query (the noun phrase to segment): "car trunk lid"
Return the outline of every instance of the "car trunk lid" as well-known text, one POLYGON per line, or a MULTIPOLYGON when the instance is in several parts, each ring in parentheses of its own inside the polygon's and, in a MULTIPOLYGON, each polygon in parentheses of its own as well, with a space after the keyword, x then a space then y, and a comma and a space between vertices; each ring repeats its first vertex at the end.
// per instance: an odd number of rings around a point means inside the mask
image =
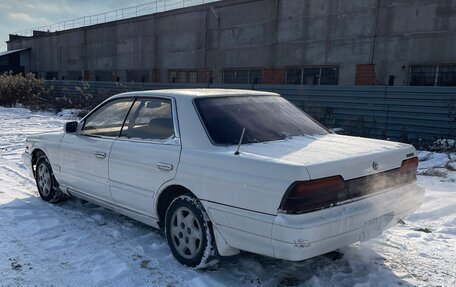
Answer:
POLYGON ((304 136, 294 137, 280 141, 250 144, 241 147, 241 152, 246 155, 250 154, 270 158, 274 160, 284 161, 293 164, 302 165, 306 167, 311 179, 323 178, 331 176, 340 175, 346 180, 348 180, 386 171, 399 168, 403 160, 415 156, 415 150, 412 145, 358 137, 345 136, 332 134, 318 136, 304 136))

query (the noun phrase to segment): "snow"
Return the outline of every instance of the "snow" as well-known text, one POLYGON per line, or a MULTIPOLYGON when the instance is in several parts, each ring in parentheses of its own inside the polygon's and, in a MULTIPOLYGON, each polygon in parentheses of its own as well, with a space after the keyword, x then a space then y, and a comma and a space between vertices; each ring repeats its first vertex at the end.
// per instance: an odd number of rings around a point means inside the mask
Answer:
POLYGON ((432 175, 442 177, 442 181, 447 182, 456 182, 456 173, 453 171, 456 171, 456 153, 437 153, 425 151, 421 151, 418 155, 420 160, 420 164, 418 169, 417 174, 422 175, 432 175))
POLYGON ((456 172, 447 167, 456 162, 456 154, 420 152, 419 182, 427 188, 425 203, 404 225, 400 224, 386 232, 381 237, 362 243, 354 244, 339 250, 345 255, 340 259, 334 260, 336 254, 328 254, 300 262, 289 262, 243 252, 239 255, 221 259, 217 265, 205 271, 195 270, 182 266, 173 258, 161 233, 157 230, 95 205, 75 199, 56 205, 45 203, 38 196, 34 181, 30 179, 20 156, 24 148, 25 136, 36 133, 62 129, 62 124, 68 119, 74 119, 75 112, 65 111, 59 115, 31 112, 22 108, 0 108, 0 286, 215 286, 440 286, 456 286, 456 180, 456 172), (435 172, 438 176, 424 176, 435 172))
POLYGON ((77 109, 65 109, 55 114, 59 117, 63 118, 67 120, 77 120, 78 118, 78 114, 79 114, 81 110, 77 109))
POLYGON ((376 152, 382 152, 402 148, 407 148, 408 145, 395 142, 381 141, 358 137, 353 137, 341 135, 327 134, 328 135, 302 136, 297 136, 281 140, 258 143, 254 143, 242 145, 240 149, 241 154, 245 156, 271 158, 275 160, 305 164, 309 164, 333 161, 341 160, 376 152))

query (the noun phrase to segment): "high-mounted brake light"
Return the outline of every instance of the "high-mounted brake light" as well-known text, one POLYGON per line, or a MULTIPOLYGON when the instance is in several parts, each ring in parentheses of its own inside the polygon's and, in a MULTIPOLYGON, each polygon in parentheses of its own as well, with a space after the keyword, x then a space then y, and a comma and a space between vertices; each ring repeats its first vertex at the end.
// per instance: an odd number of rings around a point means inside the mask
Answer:
POLYGON ((282 201, 280 209, 285 212, 290 213, 300 213, 324 207, 348 199, 347 187, 344 180, 340 175, 331 177, 307 181, 293 183, 288 189, 282 201))

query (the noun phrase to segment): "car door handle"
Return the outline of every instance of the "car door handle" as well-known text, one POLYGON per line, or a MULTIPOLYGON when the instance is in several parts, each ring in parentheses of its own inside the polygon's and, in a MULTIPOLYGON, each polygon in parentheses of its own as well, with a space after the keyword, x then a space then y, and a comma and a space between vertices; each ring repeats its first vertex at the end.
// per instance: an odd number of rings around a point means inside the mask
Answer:
POLYGON ((166 163, 158 162, 156 165, 158 169, 166 171, 171 171, 173 169, 173 165, 166 163))
POLYGON ((95 155, 95 157, 99 158, 97 159, 102 159, 106 158, 106 153, 102 152, 96 152, 95 155))

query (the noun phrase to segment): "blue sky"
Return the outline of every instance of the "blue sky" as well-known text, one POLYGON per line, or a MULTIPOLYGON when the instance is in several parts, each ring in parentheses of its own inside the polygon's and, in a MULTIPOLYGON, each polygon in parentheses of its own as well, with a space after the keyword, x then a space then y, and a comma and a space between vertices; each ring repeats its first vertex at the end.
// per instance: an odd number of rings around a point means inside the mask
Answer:
POLYGON ((137 5, 154 1, 152 0, 131 0, 127 1, 113 0, 41 0, 0 0, 0 51, 6 50, 6 46, 5 41, 8 40, 8 35, 19 31, 72 19, 113 10, 137 5))

